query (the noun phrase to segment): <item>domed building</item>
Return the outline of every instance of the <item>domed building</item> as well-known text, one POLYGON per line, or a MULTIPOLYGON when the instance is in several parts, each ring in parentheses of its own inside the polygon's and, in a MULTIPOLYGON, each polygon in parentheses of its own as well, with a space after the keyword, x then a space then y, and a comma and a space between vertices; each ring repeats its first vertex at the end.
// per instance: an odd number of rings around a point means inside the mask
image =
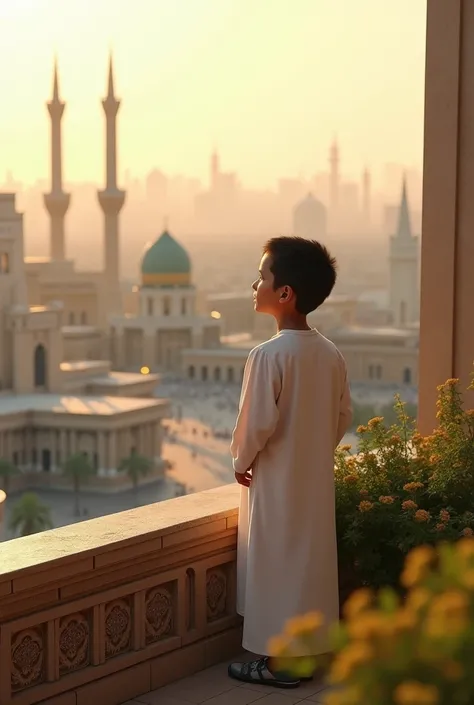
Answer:
POLYGON ((192 264, 186 249, 165 229, 154 243, 146 250, 141 263, 141 277, 139 315, 130 317, 118 317, 113 320, 112 339, 112 355, 120 369, 137 369, 145 366, 151 370, 173 371, 181 371, 181 352, 186 349, 207 349, 220 347, 220 324, 218 320, 196 313, 196 290, 192 282, 192 264))
POLYGON ((301 237, 325 242, 327 235, 327 214, 325 206, 309 192, 304 199, 296 205, 293 211, 293 233, 301 237))

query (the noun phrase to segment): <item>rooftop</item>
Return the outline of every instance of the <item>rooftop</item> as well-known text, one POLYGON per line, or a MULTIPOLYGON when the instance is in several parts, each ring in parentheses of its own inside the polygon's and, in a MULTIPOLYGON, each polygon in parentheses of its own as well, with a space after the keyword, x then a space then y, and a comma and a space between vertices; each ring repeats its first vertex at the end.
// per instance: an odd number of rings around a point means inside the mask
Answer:
POLYGON ((58 414, 100 416, 110 416, 135 411, 142 409, 168 405, 166 400, 124 397, 55 395, 51 394, 37 394, 33 395, 13 395, 0 398, 0 416, 18 413, 31 412, 47 412, 58 414))

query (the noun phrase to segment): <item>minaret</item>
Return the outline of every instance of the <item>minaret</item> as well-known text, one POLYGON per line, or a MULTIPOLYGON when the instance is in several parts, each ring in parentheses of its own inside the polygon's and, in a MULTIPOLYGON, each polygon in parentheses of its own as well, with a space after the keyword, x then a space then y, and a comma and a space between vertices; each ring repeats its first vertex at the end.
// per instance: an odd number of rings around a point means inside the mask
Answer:
POLYGON ((371 216, 371 176, 368 168, 366 167, 364 170, 362 178, 362 208, 364 224, 366 226, 370 226, 371 216))
POLYGON ((330 207, 333 215, 338 210, 339 200, 339 147, 335 138, 330 149, 330 155, 329 159, 330 169, 330 207))
POLYGON ((407 194, 406 180, 404 177, 396 234, 390 238, 390 304, 395 326, 402 326, 417 322, 419 318, 419 252, 418 237, 412 235, 407 194))
POLYGON ((44 195, 44 202, 50 216, 50 256, 53 261, 61 261, 65 259, 65 218, 70 202, 70 195, 63 191, 62 176, 62 157, 61 122, 65 107, 65 103, 60 100, 57 60, 55 60, 54 68, 53 89, 52 99, 47 104, 51 122, 51 191, 44 195))
POLYGON ((98 192, 98 199, 104 214, 104 268, 106 295, 106 315, 122 313, 119 258, 119 214, 125 202, 125 192, 119 189, 117 185, 117 152, 116 119, 121 102, 115 96, 112 58, 110 54, 108 81, 108 92, 106 97, 102 102, 106 120, 106 180, 105 189, 98 192))
POLYGON ((218 179, 220 171, 220 167, 219 156, 216 148, 214 150, 211 157, 210 168, 210 190, 215 191, 217 187, 218 183, 218 179))

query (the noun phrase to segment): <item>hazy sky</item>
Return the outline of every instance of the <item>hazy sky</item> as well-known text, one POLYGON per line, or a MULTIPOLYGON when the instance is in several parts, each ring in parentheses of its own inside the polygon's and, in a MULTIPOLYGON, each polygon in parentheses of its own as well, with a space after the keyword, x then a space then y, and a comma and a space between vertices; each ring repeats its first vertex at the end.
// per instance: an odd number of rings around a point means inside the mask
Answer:
POLYGON ((63 123, 66 178, 77 180, 103 180, 103 119, 99 100, 105 91, 108 50, 113 47, 118 92, 123 101, 119 117, 120 171, 128 168, 140 177, 155 165, 168 172, 207 178, 209 154, 214 144, 218 145, 225 169, 238 171, 244 183, 253 186, 273 186, 277 176, 307 176, 326 168, 328 144, 336 132, 341 144, 344 171, 357 175, 366 162, 376 169, 386 160, 421 166, 422 154, 425 28, 426 0, 158 0, 0 0, 0 175, 10 167, 16 178, 29 182, 49 174, 49 128, 44 102, 50 95, 53 55, 58 54, 62 95, 68 104, 63 123))

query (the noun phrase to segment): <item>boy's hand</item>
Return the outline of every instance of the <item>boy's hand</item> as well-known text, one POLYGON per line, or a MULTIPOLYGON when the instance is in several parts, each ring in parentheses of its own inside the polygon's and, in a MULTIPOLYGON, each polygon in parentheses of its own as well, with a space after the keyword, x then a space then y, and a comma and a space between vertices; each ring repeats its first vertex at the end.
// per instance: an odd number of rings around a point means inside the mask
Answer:
POLYGON ((251 468, 249 468, 244 474, 235 472, 235 478, 238 483, 245 487, 249 487, 252 479, 251 468))

